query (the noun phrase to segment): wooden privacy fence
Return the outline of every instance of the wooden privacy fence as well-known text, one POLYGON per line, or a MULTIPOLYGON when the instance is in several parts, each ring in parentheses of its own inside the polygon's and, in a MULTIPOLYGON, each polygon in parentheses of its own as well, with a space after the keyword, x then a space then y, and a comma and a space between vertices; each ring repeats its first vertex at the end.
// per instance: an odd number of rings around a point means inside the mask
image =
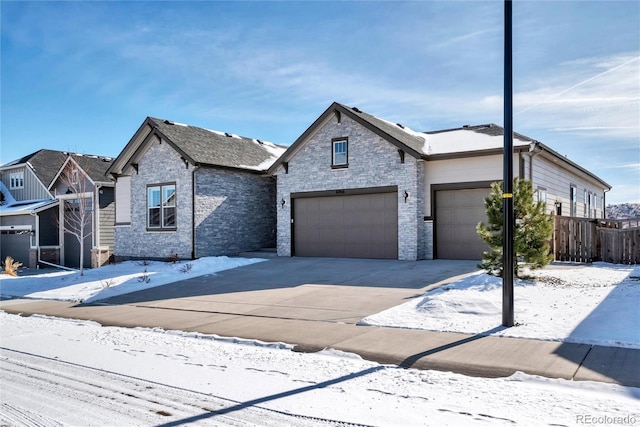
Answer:
POLYGON ((621 264, 640 264, 640 219, 620 220, 598 220, 582 218, 554 216, 554 233, 552 241, 552 248, 556 261, 590 262, 599 261, 621 264))

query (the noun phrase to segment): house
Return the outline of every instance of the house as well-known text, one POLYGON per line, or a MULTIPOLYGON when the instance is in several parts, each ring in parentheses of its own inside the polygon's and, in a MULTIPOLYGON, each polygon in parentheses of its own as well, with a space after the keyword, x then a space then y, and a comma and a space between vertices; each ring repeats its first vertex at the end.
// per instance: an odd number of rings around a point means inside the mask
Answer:
MULTIPOLYGON (((40 264, 48 264, 78 267, 79 258, 74 255, 73 243, 60 226, 60 219, 65 217, 65 204, 60 201, 73 198, 65 192, 70 190, 68 186, 62 189, 59 181, 68 164, 76 164, 76 175, 81 177, 90 176, 91 187, 85 187, 91 194, 91 200, 100 200, 92 205, 99 206, 100 210, 92 211, 91 220, 87 233, 92 236, 87 246, 89 251, 99 252, 112 250, 113 244, 108 242, 109 228, 113 229, 113 224, 106 218, 102 218, 103 226, 100 231, 93 235, 92 230, 98 230, 98 215, 105 211, 113 210, 113 201, 108 202, 109 191, 113 200, 113 184, 104 179, 104 172, 111 159, 98 156, 86 156, 53 150, 42 149, 0 167, 0 188, 2 195, 2 206, 0 206, 0 231, 2 235, 0 246, 0 258, 11 257, 31 268, 35 268, 40 264), (100 235, 105 236, 106 243, 100 241, 100 235)), ((97 258, 91 265, 91 256, 87 256, 87 266, 97 266, 102 264, 97 258)))
POLYGON ((106 173, 115 181, 116 195, 115 228, 115 255, 117 259, 159 259, 174 258, 189 259, 207 256, 232 255, 268 247, 275 247, 276 227, 275 178, 267 174, 267 170, 286 148, 268 142, 201 128, 161 119, 147 117, 106 173))
POLYGON ((84 267, 98 267, 107 263, 114 250, 115 193, 113 181, 106 179, 106 171, 113 162, 112 158, 100 156, 75 154, 68 154, 48 189, 58 201, 59 215, 58 239, 61 243, 59 255, 62 264, 68 267, 79 268, 81 260, 84 267), (82 246, 84 253, 80 256, 80 240, 73 234, 78 234, 81 229, 84 242, 82 246))
MULTIPOLYGON (((307 256, 385 258, 407 260, 439 258, 458 259, 479 259, 486 246, 476 235, 476 223, 486 220, 484 198, 490 193, 490 183, 503 180, 503 128, 492 124, 429 132, 416 132, 404 126, 378 118, 353 107, 333 103, 286 151, 268 171, 277 177, 277 251, 280 256, 307 256)), ((611 187, 598 177, 540 142, 516 133, 513 144, 514 176, 531 180, 538 198, 546 202, 549 214, 604 218, 605 194, 611 187)))

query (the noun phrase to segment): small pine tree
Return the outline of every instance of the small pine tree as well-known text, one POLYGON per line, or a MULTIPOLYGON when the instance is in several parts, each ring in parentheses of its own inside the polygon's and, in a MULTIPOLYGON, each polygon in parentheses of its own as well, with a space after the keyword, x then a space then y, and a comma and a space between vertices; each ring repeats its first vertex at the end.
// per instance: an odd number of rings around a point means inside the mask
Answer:
MULTIPOLYGON (((545 203, 540 201, 534 202, 534 191, 530 181, 516 178, 514 182, 514 215, 515 219, 514 242, 514 251, 515 255, 513 270, 517 277, 519 272, 519 260, 532 269, 541 268, 549 263, 553 257, 550 251, 549 243, 553 230, 553 219, 545 213, 545 203)), ((485 201, 488 224, 478 223, 477 230, 479 237, 489 245, 489 251, 483 252, 483 259, 479 267, 494 275, 502 277, 503 263, 503 201, 502 182, 494 182, 491 186, 492 191, 485 201)))

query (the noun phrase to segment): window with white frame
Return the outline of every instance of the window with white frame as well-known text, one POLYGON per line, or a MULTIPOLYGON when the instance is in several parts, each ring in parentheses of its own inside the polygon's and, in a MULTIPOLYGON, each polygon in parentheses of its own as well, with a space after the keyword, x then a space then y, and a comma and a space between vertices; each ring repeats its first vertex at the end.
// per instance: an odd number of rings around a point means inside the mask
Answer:
POLYGON ((337 138, 332 140, 332 167, 348 167, 348 142, 347 138, 337 138))
POLYGON ((587 217, 588 217, 589 211, 589 194, 587 190, 585 188, 584 193, 584 216, 587 217))
POLYGON ((537 190, 538 200, 540 202, 542 202, 546 204, 547 200, 547 193, 546 188, 540 187, 539 186, 537 190))
POLYGON ((24 188, 24 171, 17 171, 15 172, 11 172, 10 175, 10 189, 20 189, 24 188))
POLYGON ((570 216, 575 217, 577 214, 577 187, 571 184, 570 189, 570 216))
POLYGON ((175 183, 169 183, 167 184, 151 185, 147 187, 147 201, 148 219, 147 228, 153 230, 175 230, 176 226, 176 187, 175 183))

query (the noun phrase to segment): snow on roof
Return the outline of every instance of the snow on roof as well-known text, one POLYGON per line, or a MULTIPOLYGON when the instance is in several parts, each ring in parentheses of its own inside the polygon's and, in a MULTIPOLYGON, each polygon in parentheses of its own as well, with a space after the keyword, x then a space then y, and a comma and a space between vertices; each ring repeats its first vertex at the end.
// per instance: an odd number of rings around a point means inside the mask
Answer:
POLYGON ((16 215, 21 214, 28 214, 32 212, 40 210, 50 205, 54 205, 58 203, 58 200, 52 199, 38 199, 40 200, 13 201, 13 203, 7 204, 0 206, 0 216, 16 215))
MULTIPOLYGON (((478 131, 475 127, 468 127, 452 130, 431 132, 422 135, 426 136, 426 141, 423 150, 425 154, 429 155, 495 149, 504 148, 504 139, 502 133, 498 134, 492 134, 478 131)), ((530 141, 525 141, 514 136, 513 146, 518 146, 529 145, 530 141)))
POLYGON ((12 204, 16 202, 16 201, 13 196, 10 192, 6 187, 2 181, 0 181, 0 192, 2 193, 3 197, 3 202, 1 202, 0 206, 4 207, 12 204))
POLYGON ((243 168, 262 171, 269 169, 282 154, 286 151, 287 147, 277 145, 270 142, 254 139, 252 141, 257 144, 261 145, 267 152, 271 154, 271 157, 267 158, 261 163, 254 166, 244 165, 239 166, 243 168))

